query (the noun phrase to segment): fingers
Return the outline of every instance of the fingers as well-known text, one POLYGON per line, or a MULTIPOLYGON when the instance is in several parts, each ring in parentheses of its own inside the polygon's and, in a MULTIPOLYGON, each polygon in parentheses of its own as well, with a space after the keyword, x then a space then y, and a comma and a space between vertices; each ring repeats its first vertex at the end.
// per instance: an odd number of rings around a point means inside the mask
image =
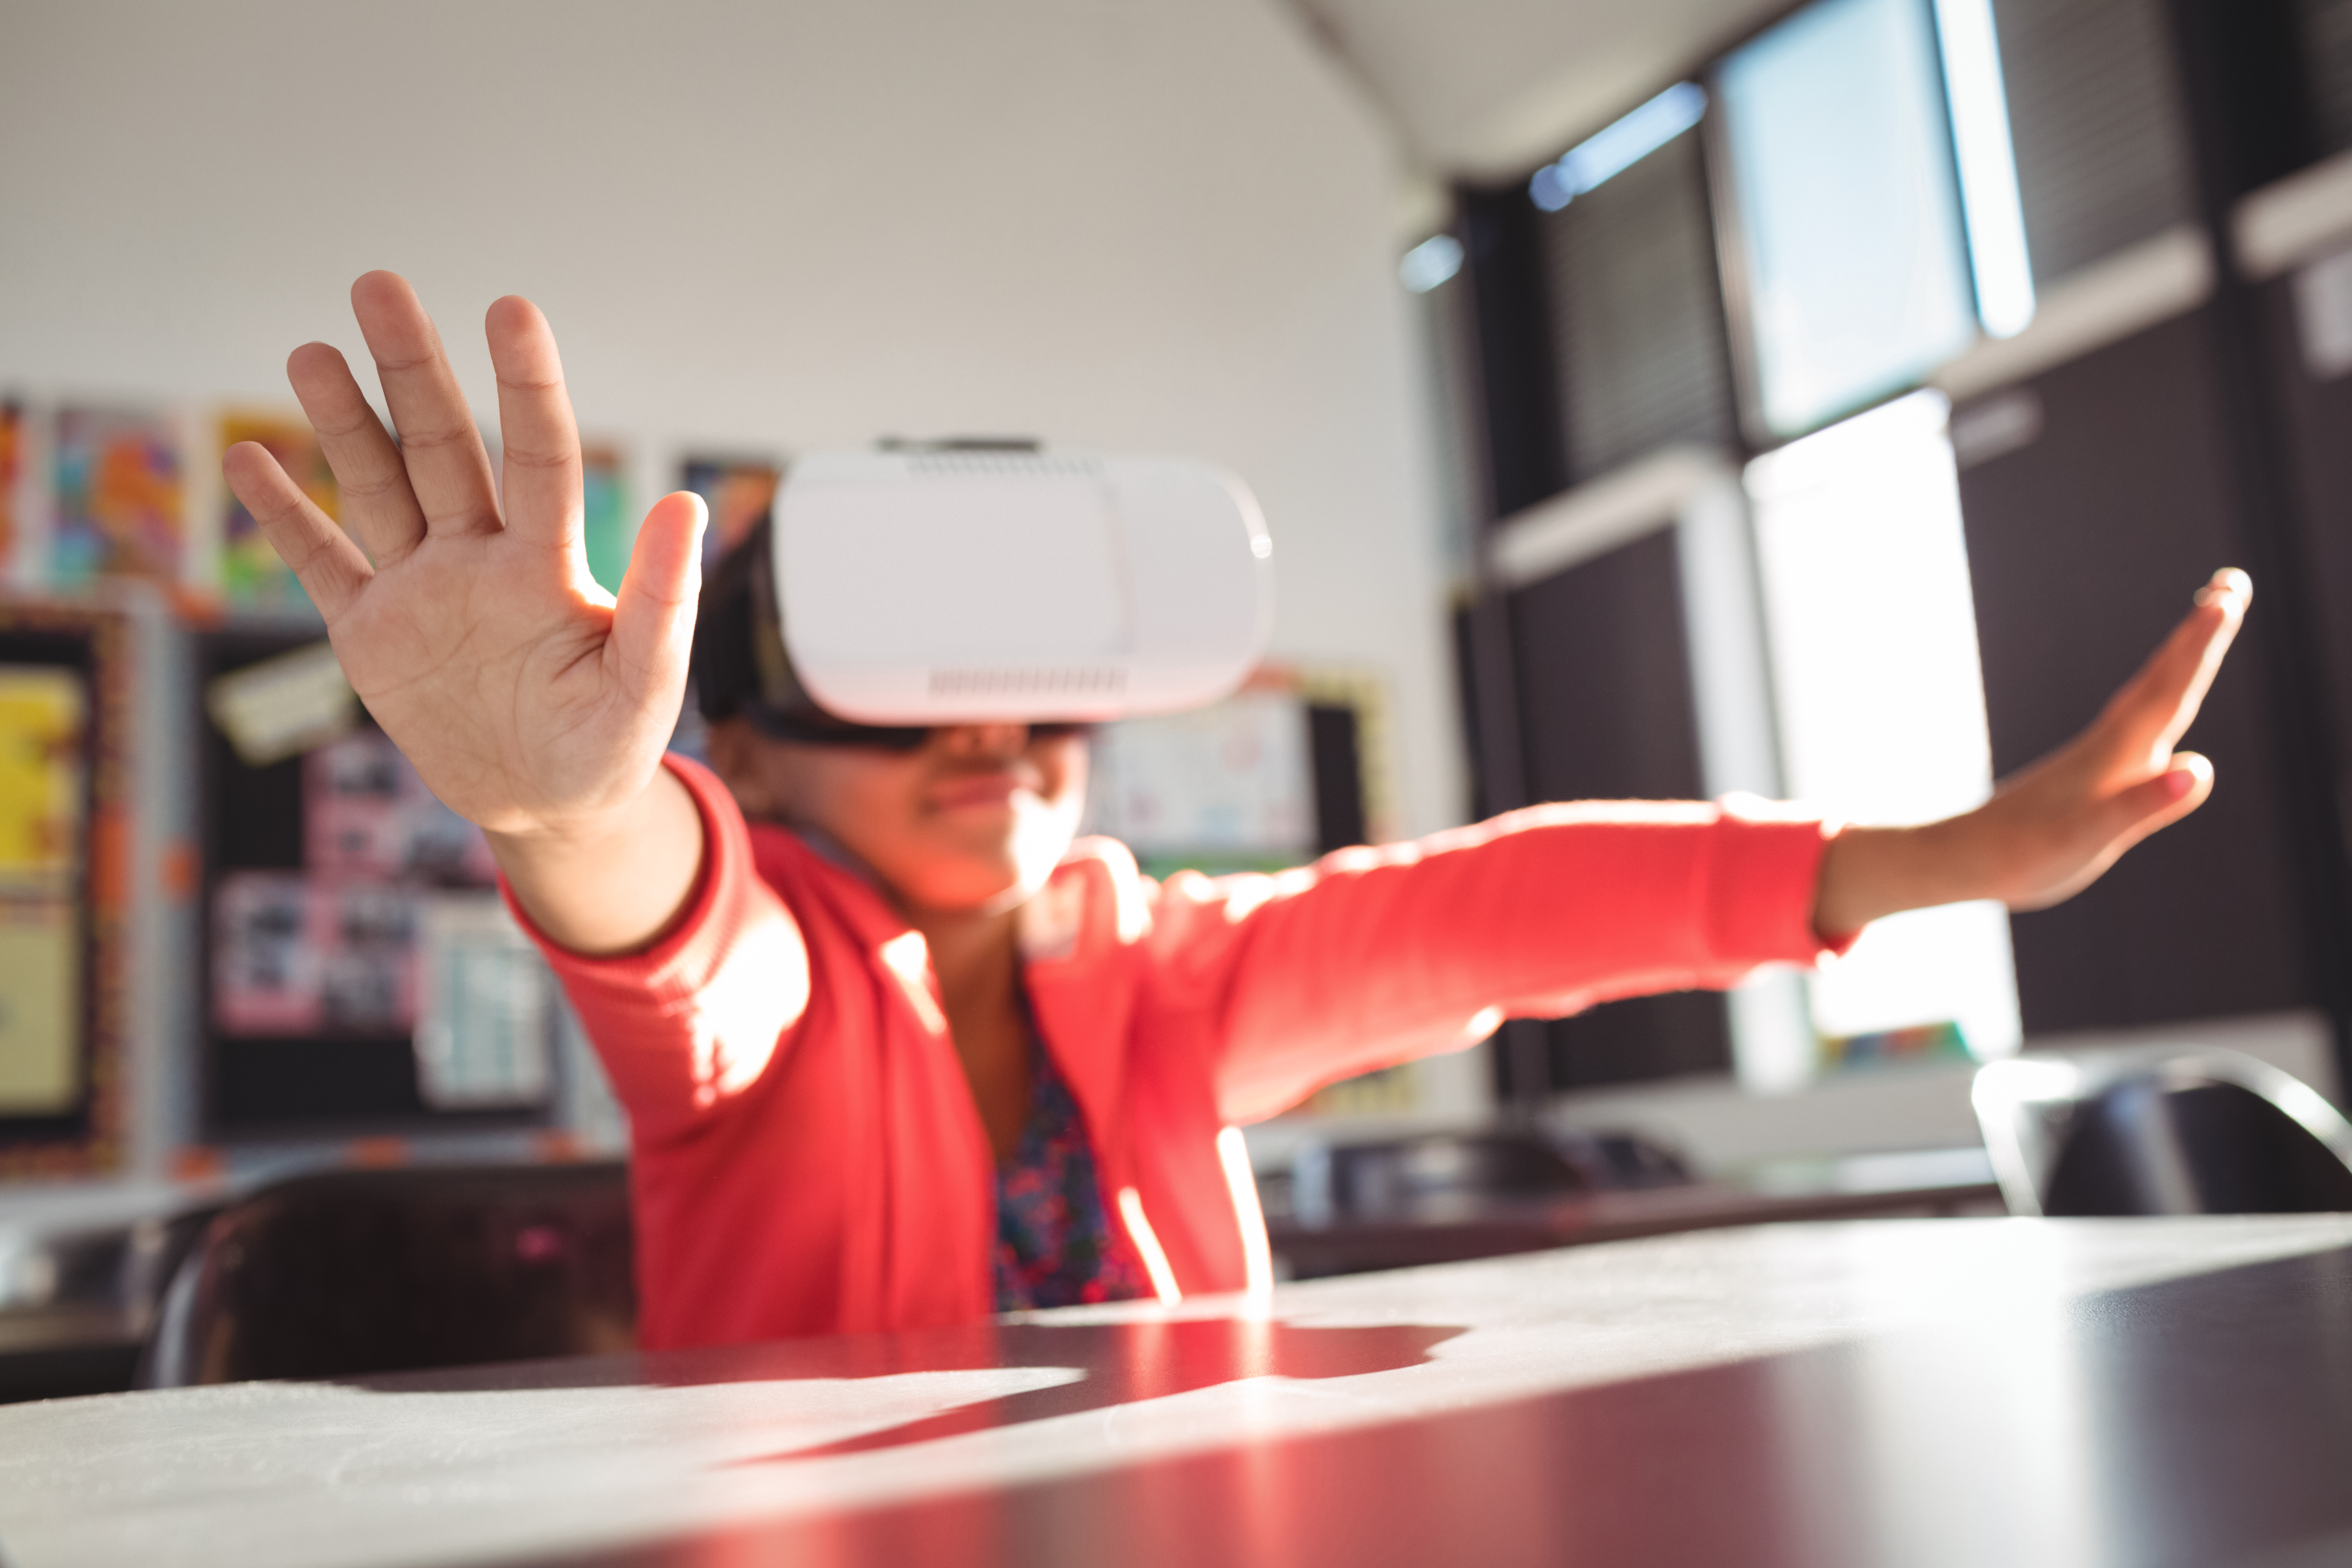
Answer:
POLYGON ((2166 767, 2156 776, 2113 797, 2106 804, 2118 835, 2137 827, 2149 832, 2188 815, 2209 798, 2215 776, 2210 761, 2200 753, 2181 752, 2168 757, 2166 767))
POLYGON ((501 437, 503 440, 505 522, 509 531, 562 547, 577 548, 582 530, 583 491, 580 443, 553 335, 543 315, 529 300, 509 295, 492 304, 485 325, 498 383, 501 437))
POLYGON ((2238 601, 2241 614, 2251 605, 2253 595, 2253 584, 2250 574, 2242 569, 2228 567, 2217 570, 2205 586, 2195 595, 2194 602, 2200 607, 2224 595, 2233 595, 2238 601))
POLYGON ((673 700, 685 681, 700 585, 701 538, 708 521, 708 509, 699 495, 681 490, 662 498, 648 513, 636 538, 630 564, 618 594, 608 652, 626 689, 639 701, 673 700))
POLYGON ((405 555, 424 535, 425 521, 399 452, 364 397, 340 351, 316 342, 296 349, 288 363, 288 377, 316 434, 337 481, 345 518, 370 555, 379 563, 389 564, 405 555))
MULTIPOLYGON (((2037 910, 2064 901, 2095 881, 2135 844, 2196 810, 2210 795, 2214 776, 2210 763, 2200 754, 2173 754, 2153 775, 2102 799, 2084 803, 2083 810, 2062 828, 2047 837, 2043 850, 2031 854, 1999 896, 2013 910, 2037 910)), ((1995 829, 1996 845, 2006 840, 2011 848, 2024 847, 2035 835, 2020 831, 2013 816, 2006 828, 1995 829)))
POLYGON ((2114 763, 2138 770, 2154 770, 2161 766, 2193 720, 2235 636, 2252 596, 2252 581, 2242 570, 2225 569, 2216 573, 2196 596, 2195 606, 2111 702, 2101 726, 2114 763))
POLYGON ((352 305, 376 367, 394 424, 406 472, 429 533, 491 532, 499 527, 497 500, 486 451, 435 329, 407 281, 390 271, 363 274, 352 289, 352 305))
POLYGON ((265 447, 247 441, 232 447, 224 457, 224 475, 235 494, 254 517, 271 545, 292 570, 331 627, 372 577, 372 569, 357 545, 294 485, 265 447))
POLYGON ((2169 757, 2163 770, 2151 778, 2100 803, 2108 842, 2108 860, 2146 837, 2189 814, 2209 798, 2214 780, 2210 761, 2197 753, 2182 752, 2169 757))

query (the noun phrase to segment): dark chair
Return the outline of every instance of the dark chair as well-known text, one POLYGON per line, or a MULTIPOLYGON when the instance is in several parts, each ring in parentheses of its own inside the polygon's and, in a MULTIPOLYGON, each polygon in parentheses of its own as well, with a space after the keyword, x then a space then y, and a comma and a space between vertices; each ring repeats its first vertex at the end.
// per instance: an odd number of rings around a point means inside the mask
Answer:
POLYGON ((635 1304, 625 1167, 616 1163, 336 1172, 297 1177, 261 1190, 219 1212, 172 1278, 139 1367, 139 1386, 163 1387, 270 1378, 327 1378, 626 1350, 633 1345, 635 1304))
POLYGON ((1971 1093, 1993 1166, 2011 1214, 2075 1216, 2352 1211, 2352 1124, 2317 1092, 2284 1071, 2240 1053, 2215 1048, 2152 1047, 2067 1054, 2036 1054, 1988 1064, 1976 1077, 1971 1093))

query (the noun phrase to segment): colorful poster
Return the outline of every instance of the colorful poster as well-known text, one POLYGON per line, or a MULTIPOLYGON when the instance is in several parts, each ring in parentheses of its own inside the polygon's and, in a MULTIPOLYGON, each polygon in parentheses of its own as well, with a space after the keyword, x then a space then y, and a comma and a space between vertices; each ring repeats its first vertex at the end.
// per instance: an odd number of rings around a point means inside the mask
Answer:
POLYGON ((182 459, 170 419, 159 413, 68 407, 57 416, 55 447, 56 527, 51 547, 51 576, 58 586, 77 586, 104 574, 177 581, 182 571, 185 531, 182 459))
POLYGON ((337 879, 405 879, 447 885, 485 886, 495 880, 495 866, 482 833, 436 799, 395 745, 379 731, 362 730, 309 752, 304 760, 305 860, 311 873, 337 879))
POLYGON ((1306 704, 1295 690, 1245 689, 1205 710, 1107 724, 1097 731, 1092 749, 1090 828, 1122 839, 1151 870, 1182 865, 1211 870, 1280 868, 1312 858, 1317 841, 1313 770, 1306 704))
POLYGON ((224 1033, 241 1036, 405 1035, 415 1026, 417 896, 405 889, 369 883, 336 884, 297 872, 245 872, 226 874, 215 888, 214 913, 214 1007, 215 1026, 224 1033))
MULTIPOLYGON (((230 602, 242 605, 274 606, 305 602, 302 589, 263 535, 256 520, 231 491, 223 487, 220 573, 222 592, 230 602)), ((230 411, 219 419, 218 449, 222 452, 241 442, 255 442, 266 448, 308 498, 331 518, 340 519, 338 484, 313 429, 301 416, 230 411)))
POLYGON ((88 695, 80 672, 66 668, 26 665, 0 667, 0 897, 69 899, 77 895, 85 802, 85 743, 88 695))
POLYGON ((69 668, 22 665, 0 667, 0 1116, 57 1114, 70 1110, 79 1098, 83 1038, 81 865, 85 832, 89 693, 81 673, 69 668))
POLYGON ((20 405, 0 401, 0 580, 9 576, 24 550, 24 521, 17 512, 26 447, 25 413, 20 405))
POLYGON ((586 556, 591 574, 601 586, 617 595, 634 547, 636 520, 629 514, 624 464, 617 447, 591 442, 583 447, 583 526, 586 556))
POLYGON ((683 466, 681 487, 701 495, 709 508, 709 521, 705 541, 704 562, 708 569, 770 515, 782 470, 772 464, 708 458, 688 458, 683 466))

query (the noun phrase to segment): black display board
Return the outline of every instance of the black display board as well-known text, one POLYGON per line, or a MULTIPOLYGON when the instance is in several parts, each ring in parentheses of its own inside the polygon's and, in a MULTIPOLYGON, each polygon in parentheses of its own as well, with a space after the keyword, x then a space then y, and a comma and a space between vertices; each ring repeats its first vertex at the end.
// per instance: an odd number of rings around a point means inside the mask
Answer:
POLYGON ((1309 749, 1318 855, 1367 843, 1369 817, 1360 749, 1361 723, 1356 708, 1339 702, 1309 702, 1306 710, 1309 731, 1309 749))
MULTIPOLYGON (((224 878, 238 871, 299 871, 305 868, 307 836, 304 760, 299 756, 261 767, 247 766, 210 717, 202 717, 203 991, 203 1115, 207 1137, 221 1142, 272 1137, 383 1135, 437 1129, 540 1126, 549 1121, 549 1109, 446 1110, 430 1105, 422 1093, 411 1031, 337 1029, 297 1035, 229 1032, 220 1026, 217 1006, 218 894, 224 878)), ((320 640, 317 631, 214 630, 196 637, 198 693, 215 678, 320 640)))
MULTIPOLYGON (((1528 798, 1538 801, 1596 799, 1705 799, 1675 535, 1670 527, 1589 559, 1511 594, 1508 603, 1528 798)), ((1727 1002, 1717 992, 1682 992, 1610 1002, 1546 1026, 1552 1088, 1573 1089, 1688 1074, 1727 1072, 1732 1065, 1727 1002)))

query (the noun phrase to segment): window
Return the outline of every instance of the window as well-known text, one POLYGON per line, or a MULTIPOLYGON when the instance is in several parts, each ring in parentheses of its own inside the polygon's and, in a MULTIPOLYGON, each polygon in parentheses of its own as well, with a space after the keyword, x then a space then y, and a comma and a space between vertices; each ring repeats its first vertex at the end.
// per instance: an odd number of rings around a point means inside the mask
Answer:
POLYGON ((1717 78, 1752 363, 1752 396, 1760 435, 1796 436, 1916 381, 1975 341, 1977 320, 1934 21, 1927 0, 1822 0, 1726 58, 1717 78))
MULTIPOLYGON (((1944 398, 1923 391, 1756 459, 1748 470, 1778 702, 1785 783, 1793 796, 1844 820, 1894 825, 1927 821, 1972 807, 1990 793, 1991 765, 1970 584, 1944 398)), ((1951 1025, 1977 1058, 2012 1053, 2021 1037, 2007 914, 1997 903, 1914 910, 1876 921, 1845 958, 1809 980, 1814 1030, 1832 1041, 1925 1026, 1951 1025)), ((1748 1076, 1767 1083, 1801 1081, 1811 1063, 1754 1067, 1748 1076)))

